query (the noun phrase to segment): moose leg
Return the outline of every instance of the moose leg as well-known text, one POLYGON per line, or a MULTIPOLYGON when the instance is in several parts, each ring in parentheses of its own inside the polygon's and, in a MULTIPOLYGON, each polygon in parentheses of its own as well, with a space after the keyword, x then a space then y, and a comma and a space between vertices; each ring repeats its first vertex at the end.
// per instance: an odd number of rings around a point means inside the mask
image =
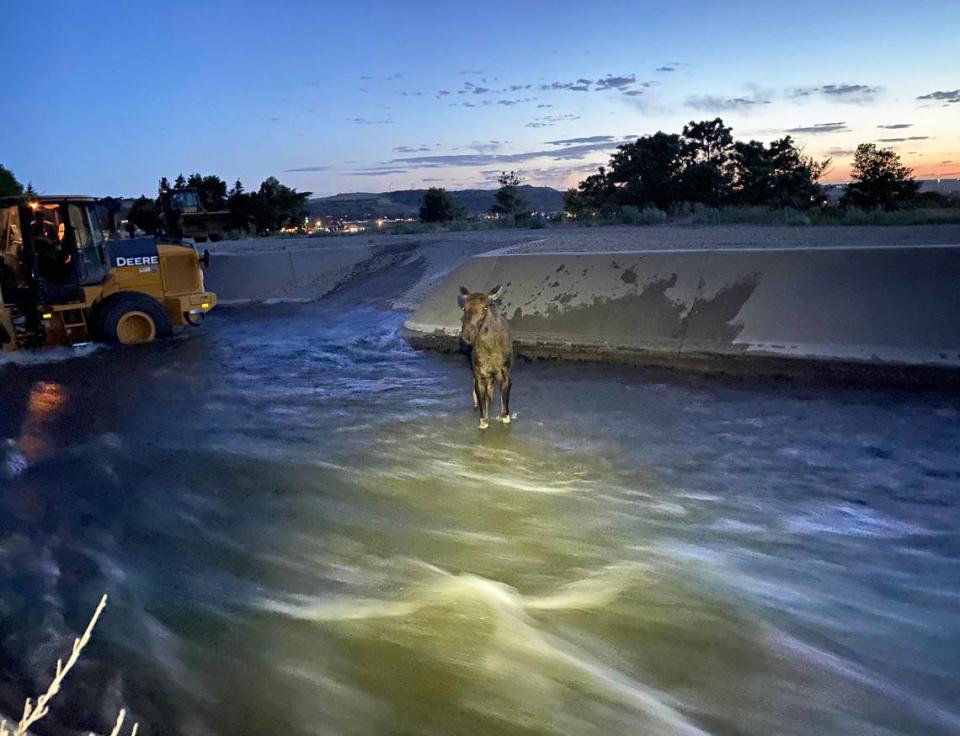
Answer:
POLYGON ((486 391, 486 381, 477 374, 474 380, 474 393, 478 400, 478 406, 480 413, 479 427, 484 430, 489 426, 487 416, 489 401, 486 391))
POLYGON ((483 396, 480 398, 483 406, 483 414, 485 423, 490 414, 490 408, 493 400, 494 392, 494 380, 492 376, 488 375, 482 378, 483 390, 483 396))
POLYGON ((510 423, 511 419, 509 406, 511 385, 511 379, 509 374, 506 374, 501 382, 501 421, 506 424, 510 423))
POLYGON ((474 385, 472 391, 472 401, 473 409, 475 410, 479 409, 479 404, 478 395, 476 387, 476 383, 474 380, 474 385))

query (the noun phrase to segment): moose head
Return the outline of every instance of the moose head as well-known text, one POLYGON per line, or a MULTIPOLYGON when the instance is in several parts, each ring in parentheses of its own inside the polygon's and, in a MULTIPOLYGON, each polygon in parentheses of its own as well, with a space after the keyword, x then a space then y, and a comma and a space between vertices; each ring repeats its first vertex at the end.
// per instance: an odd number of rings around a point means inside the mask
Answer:
POLYGON ((502 295, 503 289, 498 285, 488 293, 478 292, 471 292, 461 285, 458 303, 462 310, 461 331, 460 337, 464 344, 472 346, 488 315, 490 308, 496 309, 496 304, 502 295))

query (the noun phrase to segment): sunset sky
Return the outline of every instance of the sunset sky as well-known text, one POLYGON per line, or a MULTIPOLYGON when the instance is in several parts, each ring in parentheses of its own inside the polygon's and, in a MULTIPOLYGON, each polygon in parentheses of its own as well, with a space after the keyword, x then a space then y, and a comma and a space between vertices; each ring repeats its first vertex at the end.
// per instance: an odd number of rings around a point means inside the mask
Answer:
POLYGON ((721 116, 740 138, 768 140, 790 133, 813 157, 834 159, 827 181, 845 180, 853 148, 863 141, 893 147, 920 178, 960 178, 960 3, 956 0, 787 2, 383 2, 272 2, 17 3, 4 10, 7 68, 4 113, 0 118, 0 161, 41 192, 135 195, 154 192, 158 177, 201 171, 254 187, 268 175, 318 195, 427 186, 490 187, 499 169, 518 169, 529 183, 570 187, 606 159, 619 141, 660 130, 679 132, 684 122, 721 116))

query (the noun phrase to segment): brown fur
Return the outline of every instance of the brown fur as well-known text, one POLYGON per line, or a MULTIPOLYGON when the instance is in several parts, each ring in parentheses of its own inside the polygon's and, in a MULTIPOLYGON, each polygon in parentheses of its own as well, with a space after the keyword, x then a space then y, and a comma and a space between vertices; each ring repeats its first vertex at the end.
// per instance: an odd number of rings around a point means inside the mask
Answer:
POLYGON ((511 373, 513 365, 513 350, 512 339, 507 321, 500 308, 498 301, 502 292, 501 287, 497 286, 489 293, 472 293, 461 286, 458 301, 463 311, 460 339, 469 349, 473 374, 473 397, 474 407, 480 410, 480 429, 488 427, 488 414, 494 391, 494 382, 500 383, 501 407, 501 422, 510 423, 510 407, 511 373))

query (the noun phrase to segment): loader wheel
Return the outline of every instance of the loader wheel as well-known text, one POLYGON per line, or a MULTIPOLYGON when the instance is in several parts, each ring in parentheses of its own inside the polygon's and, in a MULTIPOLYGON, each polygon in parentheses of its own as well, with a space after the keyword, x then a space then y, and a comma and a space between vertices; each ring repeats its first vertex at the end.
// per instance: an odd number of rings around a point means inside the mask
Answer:
POLYGON ((166 337, 172 334, 172 326, 168 315, 155 300, 148 296, 141 294, 126 293, 117 295, 109 306, 103 311, 99 326, 99 331, 103 338, 110 342, 127 345, 148 343, 159 337, 166 337))

